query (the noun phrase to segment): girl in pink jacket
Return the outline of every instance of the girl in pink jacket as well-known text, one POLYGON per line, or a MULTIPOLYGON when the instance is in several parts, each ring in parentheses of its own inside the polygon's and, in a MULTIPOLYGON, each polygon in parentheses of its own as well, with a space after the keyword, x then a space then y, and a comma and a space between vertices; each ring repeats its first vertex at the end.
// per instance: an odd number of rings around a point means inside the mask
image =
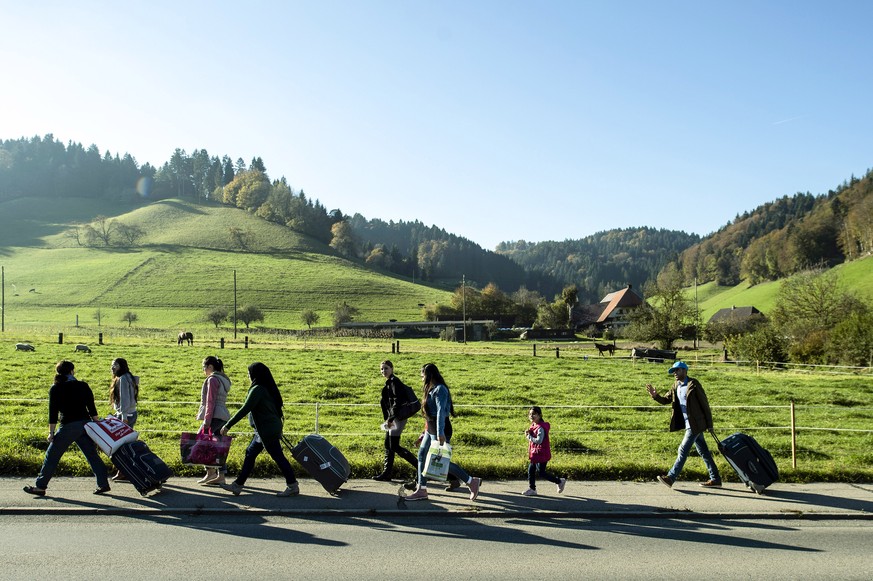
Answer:
POLYGON ((547 471, 547 464, 551 457, 551 451, 549 437, 550 424, 543 420, 541 408, 537 406, 531 406, 528 416, 532 425, 524 432, 529 443, 529 465, 528 472, 529 488, 521 494, 528 496, 537 495, 536 483, 537 473, 543 478, 557 484, 557 493, 562 493, 566 484, 566 478, 559 478, 547 471))

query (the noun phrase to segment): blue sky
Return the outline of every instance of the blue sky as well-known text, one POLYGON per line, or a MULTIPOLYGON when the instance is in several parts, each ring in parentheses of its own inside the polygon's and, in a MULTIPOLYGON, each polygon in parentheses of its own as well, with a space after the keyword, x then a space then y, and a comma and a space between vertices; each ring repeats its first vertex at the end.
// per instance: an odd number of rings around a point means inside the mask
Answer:
POLYGON ((261 156, 272 179, 282 176, 330 209, 386 220, 423 220, 492 249, 499 241, 576 239, 610 228, 649 226, 709 234, 744 211, 796 191, 823 193, 873 166, 873 77, 869 70, 873 47, 873 2, 849 1, 467 1, 164 2, 0 2, 0 139, 52 134, 58 139, 97 145, 102 152, 131 153, 139 163, 164 164, 176 148, 246 159, 261 156))

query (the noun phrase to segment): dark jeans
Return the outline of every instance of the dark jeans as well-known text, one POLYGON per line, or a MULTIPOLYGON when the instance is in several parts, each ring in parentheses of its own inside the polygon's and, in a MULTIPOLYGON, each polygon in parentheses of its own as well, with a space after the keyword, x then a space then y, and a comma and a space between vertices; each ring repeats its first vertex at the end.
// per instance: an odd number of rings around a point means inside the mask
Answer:
POLYGON ((536 485, 537 473, 540 477, 556 484, 560 483, 560 479, 547 471, 547 462, 542 462, 538 463, 530 462, 528 472, 529 485, 531 489, 536 489, 536 485))
POLYGON ((94 443, 86 433, 84 427, 88 420, 84 420, 60 424, 53 438, 46 451, 44 462, 35 483, 37 488, 45 489, 56 470, 61 458, 68 448, 74 443, 79 447, 89 464, 97 480, 97 486, 103 488, 109 486, 107 468, 99 454, 94 443))
POLYGON ((236 479, 236 484, 243 485, 251 474, 254 468, 255 463, 257 456, 265 449, 280 469, 284 476, 286 481, 286 485, 290 486, 296 482, 296 477, 290 463, 285 456, 278 438, 272 439, 262 438, 259 442, 257 436, 252 439, 246 450, 243 464, 240 472, 236 479))

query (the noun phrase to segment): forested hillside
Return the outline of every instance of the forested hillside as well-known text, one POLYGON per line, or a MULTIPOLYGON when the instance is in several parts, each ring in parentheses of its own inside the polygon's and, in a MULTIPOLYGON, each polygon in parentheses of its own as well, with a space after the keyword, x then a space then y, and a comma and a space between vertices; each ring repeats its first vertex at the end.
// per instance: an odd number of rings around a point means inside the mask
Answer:
POLYGON ((597 302, 606 295, 629 284, 641 288, 667 264, 675 259, 685 249, 699 241, 699 235, 676 231, 644 227, 604 231, 578 240, 552 241, 533 243, 522 241, 500 243, 496 251, 514 260, 530 271, 553 277, 563 284, 576 284, 579 291, 578 297, 581 302, 597 302))
POLYGON ((435 226, 427 226, 420 221, 408 222, 388 222, 378 219, 368 220, 358 213, 347 220, 360 244, 362 256, 368 264, 407 276, 423 277, 428 280, 448 280, 451 287, 457 286, 463 274, 469 283, 483 289, 489 282, 510 293, 523 286, 549 297, 561 291, 561 282, 544 272, 528 270, 504 255, 483 249, 477 244, 435 226))
POLYGON ((870 171, 861 180, 854 177, 826 194, 815 196, 807 192, 784 197, 737 216, 734 221, 685 251, 679 256, 677 263, 687 283, 714 281, 722 286, 733 286, 745 279, 752 284, 780 279, 807 268, 822 266, 829 267, 870 254, 873 249, 873 178, 870 171))

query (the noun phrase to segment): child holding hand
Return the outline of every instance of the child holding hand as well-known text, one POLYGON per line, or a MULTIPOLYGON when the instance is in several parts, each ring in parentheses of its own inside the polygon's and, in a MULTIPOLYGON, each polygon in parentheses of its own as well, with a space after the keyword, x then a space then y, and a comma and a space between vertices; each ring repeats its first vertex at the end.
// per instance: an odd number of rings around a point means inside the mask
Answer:
POLYGON ((528 496, 537 495, 536 485, 537 471, 542 478, 557 484, 557 493, 562 493, 566 484, 566 478, 558 478, 546 470, 547 463, 551 458, 551 453, 549 437, 550 424, 543 420, 541 408, 537 406, 531 406, 528 416, 531 423, 530 427, 524 432, 529 443, 529 450, 528 454, 530 463, 528 470, 529 488, 521 494, 528 496))

